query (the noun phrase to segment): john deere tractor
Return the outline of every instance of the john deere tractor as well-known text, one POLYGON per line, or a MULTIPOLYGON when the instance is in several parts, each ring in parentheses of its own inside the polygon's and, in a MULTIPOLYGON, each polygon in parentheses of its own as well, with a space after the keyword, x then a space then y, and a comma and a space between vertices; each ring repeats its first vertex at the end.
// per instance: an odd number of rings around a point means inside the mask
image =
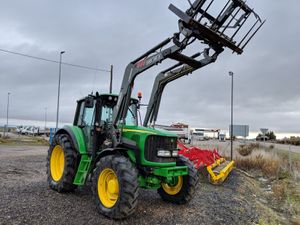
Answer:
POLYGON ((123 124, 119 126, 120 133, 111 133, 113 111, 117 105, 118 95, 96 93, 78 101, 74 122, 72 126, 66 126, 56 132, 48 153, 48 181, 51 188, 59 192, 72 191, 78 186, 84 185, 91 178, 94 197, 101 213, 112 218, 123 218, 132 213, 137 203, 140 188, 157 189, 163 200, 181 204, 190 200, 198 180, 197 174, 192 164, 184 158, 178 157, 177 142, 177 137, 172 134, 137 126, 137 108, 139 103, 137 99, 130 99, 128 111, 123 124), (122 143, 115 145, 113 136, 122 139, 122 143))
POLYGON ((140 106, 140 99, 131 98, 134 83, 136 76, 167 59, 175 60, 176 64, 166 71, 183 66, 179 76, 190 73, 215 61, 220 53, 227 47, 240 55, 244 48, 254 34, 247 38, 255 26, 253 26, 247 34, 239 44, 227 36, 225 31, 230 28, 237 28, 237 33, 253 12, 257 21, 255 24, 261 24, 254 32, 258 30, 263 24, 257 15, 241 0, 230 0, 216 18, 209 14, 206 0, 196 0, 185 13, 173 5, 168 8, 179 17, 179 31, 128 64, 126 68, 119 94, 100 94, 90 95, 78 101, 73 126, 66 126, 56 131, 48 152, 47 169, 49 187, 59 192, 68 192, 86 184, 91 181, 94 198, 100 212, 105 216, 116 219, 124 218, 132 214, 136 205, 140 188, 155 189, 163 200, 178 204, 187 203, 193 196, 198 180, 197 172, 192 163, 187 159, 178 155, 177 142, 177 136, 166 131, 159 130, 147 125, 157 114, 160 96, 155 104, 151 104, 155 109, 148 112, 143 126, 138 126, 138 113, 140 106), (201 52, 188 57, 182 51, 195 41, 200 41, 207 47, 201 52), (238 19, 232 19, 239 15, 236 11, 243 12, 238 19), (235 26, 230 25, 231 21, 235 21, 235 26), (201 55, 202 59, 196 59, 201 55))

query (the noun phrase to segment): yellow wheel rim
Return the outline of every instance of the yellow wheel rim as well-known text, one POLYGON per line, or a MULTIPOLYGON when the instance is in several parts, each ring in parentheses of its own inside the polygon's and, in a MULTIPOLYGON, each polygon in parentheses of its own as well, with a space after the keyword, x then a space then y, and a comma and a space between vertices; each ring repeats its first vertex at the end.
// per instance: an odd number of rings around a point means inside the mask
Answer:
POLYGON ((116 173, 111 169, 109 168, 105 168, 100 174, 98 178, 97 189, 98 187, 98 195, 102 204, 107 208, 112 208, 116 203, 118 199, 119 195, 119 184, 118 179, 116 173))
POLYGON ((175 195, 179 193, 182 187, 183 183, 183 178, 182 176, 178 176, 177 178, 177 182, 173 185, 165 183, 162 183, 162 187, 165 192, 170 195, 175 195))
POLYGON ((63 174, 65 163, 64 157, 64 153, 63 149, 60 145, 56 145, 53 150, 51 154, 50 161, 50 169, 51 175, 54 181, 56 181, 56 182, 60 180, 63 174))

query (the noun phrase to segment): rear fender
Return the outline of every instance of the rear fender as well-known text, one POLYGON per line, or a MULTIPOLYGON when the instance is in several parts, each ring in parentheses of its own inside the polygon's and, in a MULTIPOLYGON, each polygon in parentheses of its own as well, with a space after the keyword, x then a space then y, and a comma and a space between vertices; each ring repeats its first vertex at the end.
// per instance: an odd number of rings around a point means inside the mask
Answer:
POLYGON ((82 131, 79 127, 73 126, 64 126, 64 127, 58 130, 55 134, 56 135, 62 134, 66 134, 70 137, 73 147, 81 154, 87 154, 87 153, 84 136, 82 131))

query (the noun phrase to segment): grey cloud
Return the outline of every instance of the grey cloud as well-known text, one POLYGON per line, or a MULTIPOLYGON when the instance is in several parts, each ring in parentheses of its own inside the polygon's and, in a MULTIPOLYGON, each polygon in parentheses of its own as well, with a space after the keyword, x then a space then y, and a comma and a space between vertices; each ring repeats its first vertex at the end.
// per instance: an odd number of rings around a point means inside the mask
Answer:
MULTIPOLYGON (((254 129, 264 126, 284 131, 299 131, 300 112, 299 75, 299 27, 297 23, 300 16, 297 10, 300 5, 298 0, 282 1, 264 1, 254 0, 248 3, 252 5, 268 20, 266 24, 249 45, 242 56, 233 55, 227 49, 215 63, 168 85, 163 96, 158 122, 166 124, 180 121, 199 126, 227 128, 229 123, 230 85, 229 70, 235 71, 235 123, 249 124, 254 129)), ((139 1, 135 0, 125 1, 32 1, 19 1, 13 0, 2 2, 0 12, 0 48, 26 53, 51 59, 58 60, 60 50, 66 50, 62 60, 67 62, 108 69, 114 63, 114 91, 118 93, 126 64, 165 38, 177 31, 177 19, 167 8, 170 1, 139 1)), ((20 119, 43 119, 44 107, 48 107, 49 119, 54 121, 56 109, 58 65, 7 54, 0 52, 0 117, 5 117, 7 92, 11 91, 11 116, 20 119)), ((63 66, 62 75, 61 110, 60 117, 62 121, 71 122, 74 114, 76 100, 97 89, 101 92, 108 92, 109 73, 90 71, 63 66)), ((148 101, 155 76, 159 71, 171 64, 169 61, 140 75, 135 83, 134 96, 140 89, 144 94, 143 102, 148 101)), ((186 7, 187 1, 173 0, 174 4, 186 7)))

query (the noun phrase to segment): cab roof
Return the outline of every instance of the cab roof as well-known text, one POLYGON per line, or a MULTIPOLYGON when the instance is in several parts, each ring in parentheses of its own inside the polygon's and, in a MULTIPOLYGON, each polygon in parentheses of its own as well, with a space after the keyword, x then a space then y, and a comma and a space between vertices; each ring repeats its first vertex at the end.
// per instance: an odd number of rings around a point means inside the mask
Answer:
MULTIPOLYGON (((82 98, 78 100, 78 102, 81 101, 85 100, 86 97, 91 97, 96 98, 97 94, 100 98, 108 98, 110 96, 116 98, 115 101, 117 101, 119 95, 117 94, 111 93, 113 94, 106 93, 100 94, 97 92, 96 91, 96 95, 92 94, 89 94, 89 95, 82 98)), ((138 100, 138 99, 135 98, 131 98, 131 100, 135 101, 137 104, 138 100)))

